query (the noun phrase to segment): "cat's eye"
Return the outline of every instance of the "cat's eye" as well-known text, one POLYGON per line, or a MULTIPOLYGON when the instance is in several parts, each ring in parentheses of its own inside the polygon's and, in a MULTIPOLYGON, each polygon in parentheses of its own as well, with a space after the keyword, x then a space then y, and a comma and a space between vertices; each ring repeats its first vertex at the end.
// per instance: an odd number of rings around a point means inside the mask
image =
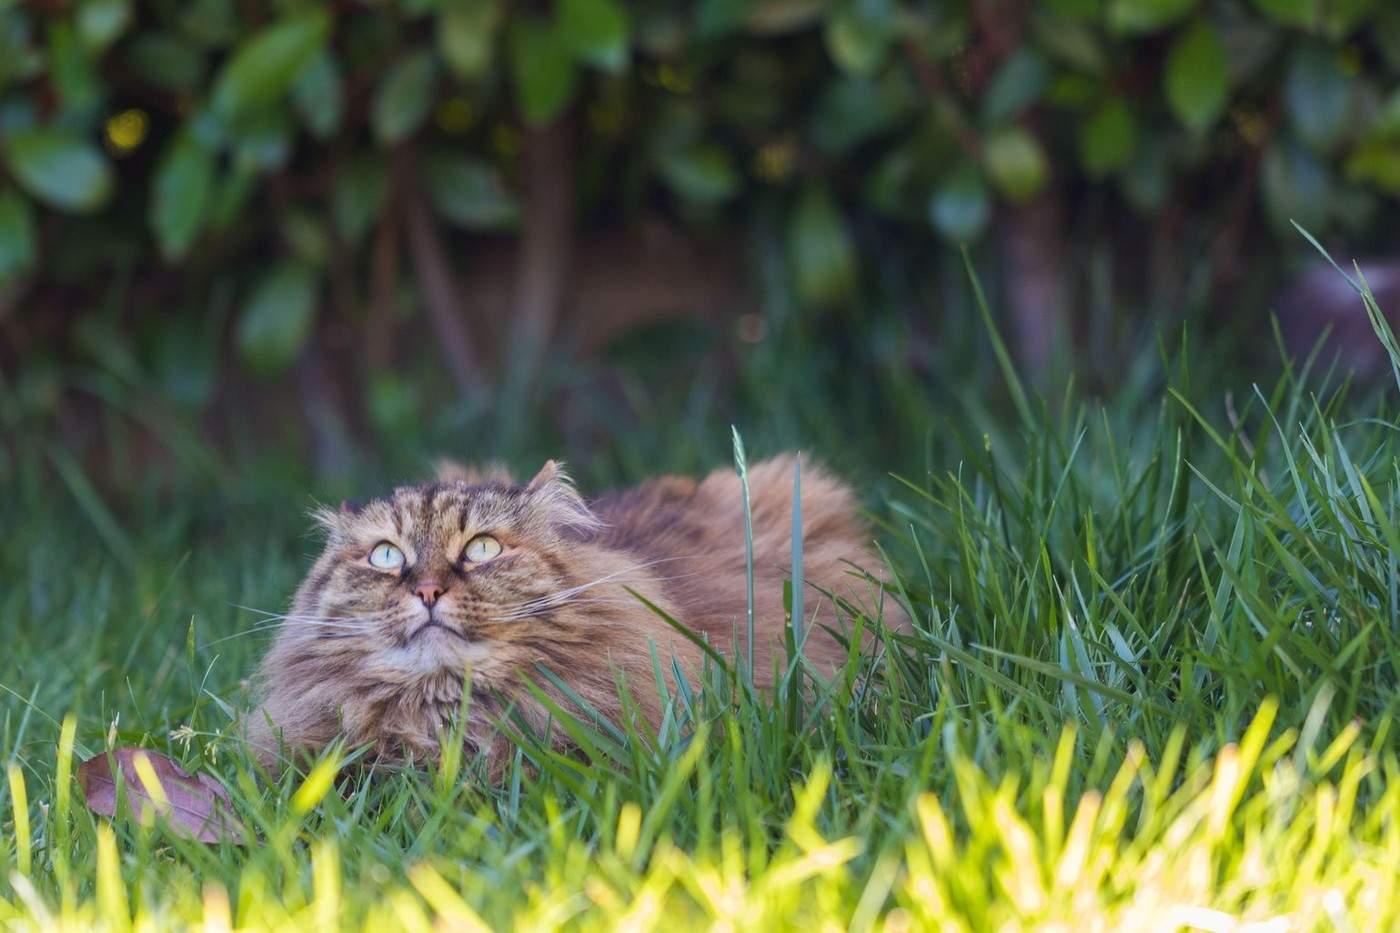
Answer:
POLYGON ((401 549, 389 542, 385 541, 375 545, 368 556, 368 561, 372 567, 385 570, 397 570, 403 567, 405 560, 405 556, 401 549))
POLYGON ((502 550, 502 545, 497 539, 489 535, 478 535, 468 542, 463 552, 463 559, 468 562, 478 563, 490 560, 501 554, 502 550))

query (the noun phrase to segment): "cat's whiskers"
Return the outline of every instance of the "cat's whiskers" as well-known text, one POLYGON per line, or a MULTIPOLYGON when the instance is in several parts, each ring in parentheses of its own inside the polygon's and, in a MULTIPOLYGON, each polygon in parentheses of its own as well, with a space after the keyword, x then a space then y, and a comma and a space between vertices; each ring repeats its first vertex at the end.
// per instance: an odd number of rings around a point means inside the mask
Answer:
POLYGON ((284 622, 315 627, 327 632, 334 632, 335 637, 347 637, 351 634, 362 631, 362 626, 354 624, 347 624, 348 620, 332 618, 318 618, 306 616, 286 615, 278 615, 263 619, 245 629, 206 643, 203 647, 207 647, 238 638, 274 632, 280 629, 284 622))
MULTIPOLYGON (((619 578, 661 563, 672 561, 693 559, 685 556, 676 556, 656 559, 618 570, 597 579, 529 600, 514 607, 494 620, 499 621, 513 621, 535 616, 573 601, 576 596, 601 585, 612 582, 625 585, 630 582, 663 582, 695 575, 684 574, 658 578, 651 576, 631 581, 619 578)), ((630 604, 634 600, 618 600, 630 604)))
POLYGON ((537 617, 551 611, 562 608, 576 608, 610 606, 636 606, 636 601, 630 598, 616 597, 584 597, 535 608, 530 610, 489 617, 490 622, 508 622, 537 617))
POLYGON ((295 621, 314 620, 320 622, 348 623, 364 621, 364 616, 316 616, 293 612, 274 612, 231 603, 234 608, 257 614, 263 617, 255 624, 276 623, 282 621, 295 621))

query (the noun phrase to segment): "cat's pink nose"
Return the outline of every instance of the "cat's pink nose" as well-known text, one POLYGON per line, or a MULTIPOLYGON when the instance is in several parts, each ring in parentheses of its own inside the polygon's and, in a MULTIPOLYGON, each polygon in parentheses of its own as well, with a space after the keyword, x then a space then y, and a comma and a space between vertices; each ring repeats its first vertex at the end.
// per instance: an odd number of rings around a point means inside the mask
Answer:
POLYGON ((431 608, 443 593, 443 588, 436 582, 429 581, 420 583, 415 587, 414 592, 426 607, 431 608))

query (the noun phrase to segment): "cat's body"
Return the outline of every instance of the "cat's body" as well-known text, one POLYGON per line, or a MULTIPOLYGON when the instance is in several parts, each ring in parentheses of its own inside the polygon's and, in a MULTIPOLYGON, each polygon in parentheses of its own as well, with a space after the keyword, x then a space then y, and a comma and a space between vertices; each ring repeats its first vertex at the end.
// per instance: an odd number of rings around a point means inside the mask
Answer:
MULTIPOLYGON (((549 715, 524 684, 526 678, 567 708, 572 705, 541 671, 546 667, 597 710, 616 721, 623 717, 616 680, 624 677, 641 712, 655 725, 660 716, 652 649, 670 676, 672 657, 691 679, 702 668, 703 652, 627 591, 632 589, 731 657, 745 646, 747 606, 742 492, 733 471, 717 471, 701 481, 667 476, 586 503, 551 462, 528 486, 515 486, 501 473, 481 475, 450 467, 440 482, 396 490, 391 497, 319 516, 328 533, 326 549, 302 584, 259 672, 264 705, 249 716, 248 738, 271 761, 280 742, 293 749, 316 749, 340 735, 392 757, 434 757, 441 727, 462 705, 462 684, 469 669, 473 691, 468 707, 467 741, 499 765, 507 746, 494 724, 509 708, 543 729, 549 715)), ((872 608, 880 590, 853 570, 877 570, 851 490, 820 469, 805 466, 802 478, 804 577, 809 632, 803 653, 817 669, 831 673, 847 653, 825 629, 839 618, 824 590, 872 608)), ((790 574, 793 460, 783 457, 755 464, 750 471, 755 580, 754 678, 766 686, 783 648, 783 582, 790 574)), ((884 599, 886 625, 906 625, 892 598, 884 599)))

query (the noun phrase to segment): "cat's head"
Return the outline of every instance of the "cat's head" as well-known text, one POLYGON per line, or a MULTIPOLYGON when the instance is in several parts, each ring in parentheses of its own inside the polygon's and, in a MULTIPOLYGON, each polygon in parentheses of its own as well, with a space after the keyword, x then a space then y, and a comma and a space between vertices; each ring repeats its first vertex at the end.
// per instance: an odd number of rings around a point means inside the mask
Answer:
POLYGON ((283 628, 283 641, 292 640, 304 661, 325 660, 351 682, 409 682, 441 672, 462 673, 468 666, 501 670, 515 659, 537 655, 541 640, 560 634, 542 621, 566 602, 570 588, 588 580, 595 559, 589 544, 599 523, 562 471, 551 460, 531 483, 518 487, 499 477, 477 484, 455 479, 397 489, 387 497, 316 514, 326 533, 324 551, 301 586, 283 628))

